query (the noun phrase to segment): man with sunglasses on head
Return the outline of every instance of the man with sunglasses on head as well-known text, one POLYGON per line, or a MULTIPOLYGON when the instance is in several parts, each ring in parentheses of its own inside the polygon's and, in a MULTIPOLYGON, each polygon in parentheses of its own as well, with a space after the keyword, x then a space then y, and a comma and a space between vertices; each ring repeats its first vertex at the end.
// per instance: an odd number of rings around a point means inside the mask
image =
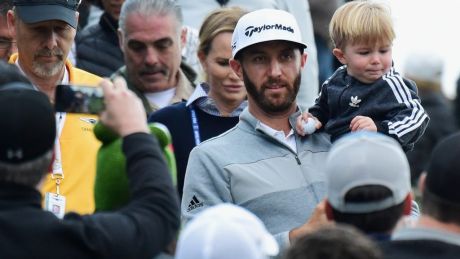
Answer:
MULTIPOLYGON (((12 37, 16 39, 19 54, 13 54, 9 61, 17 66, 28 78, 36 89, 46 94, 53 104, 56 89, 58 84, 91 85, 95 86, 101 81, 99 77, 74 67, 67 59, 70 49, 75 37, 78 20, 77 8, 82 0, 13 0, 13 9, 8 11, 7 15, 8 27, 12 37)), ((45 197, 45 207, 59 216, 63 216, 65 212, 72 211, 84 214, 94 212, 94 206, 93 191, 96 165, 96 153, 100 144, 96 139, 92 131, 94 124, 97 120, 97 116, 82 114, 56 113, 57 138, 54 148, 54 161, 41 189, 42 193, 45 197), (57 202, 60 211, 55 210, 57 202)))

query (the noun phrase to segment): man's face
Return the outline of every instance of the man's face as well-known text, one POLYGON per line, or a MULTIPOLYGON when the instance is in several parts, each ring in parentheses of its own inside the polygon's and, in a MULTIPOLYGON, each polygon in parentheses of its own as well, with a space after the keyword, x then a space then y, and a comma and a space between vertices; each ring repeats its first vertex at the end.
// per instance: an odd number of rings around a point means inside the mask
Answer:
POLYGON ((10 26, 10 30, 17 41, 18 52, 20 53, 19 62, 23 70, 27 73, 31 73, 40 78, 46 78, 57 75, 63 71, 65 62, 75 36, 76 30, 65 22, 56 20, 47 21, 29 24, 23 22, 10 11, 8 15, 8 21, 10 26))
POLYGON ((7 62, 11 54, 17 52, 17 48, 16 44, 11 35, 8 29, 7 19, 6 16, 1 16, 0 14, 0 59, 6 60, 7 62))
POLYGON ((297 45, 283 41, 271 41, 269 42, 261 43, 248 47, 243 50, 241 63, 232 59, 232 68, 243 78, 248 94, 248 100, 250 104, 253 103, 260 109, 269 114, 280 114, 288 111, 297 105, 295 101, 299 89, 301 78, 301 69, 305 63, 306 59, 306 54, 301 54, 297 45))
POLYGON ((158 15, 145 16, 135 12, 127 16, 124 31, 119 30, 120 44, 124 54, 124 60, 126 65, 129 78, 138 89, 143 92, 157 92, 176 87, 181 58, 180 41, 180 34, 179 27, 173 16, 169 15, 162 16, 158 15))

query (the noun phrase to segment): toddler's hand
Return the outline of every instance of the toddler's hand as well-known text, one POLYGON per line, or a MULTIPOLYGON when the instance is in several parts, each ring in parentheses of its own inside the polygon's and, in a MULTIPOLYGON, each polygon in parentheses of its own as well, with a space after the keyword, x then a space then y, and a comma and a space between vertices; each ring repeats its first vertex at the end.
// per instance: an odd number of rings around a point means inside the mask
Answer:
POLYGON ((372 131, 376 132, 377 130, 377 128, 374 122, 370 117, 364 116, 357 116, 353 118, 350 124, 350 129, 352 132, 362 130, 372 131))

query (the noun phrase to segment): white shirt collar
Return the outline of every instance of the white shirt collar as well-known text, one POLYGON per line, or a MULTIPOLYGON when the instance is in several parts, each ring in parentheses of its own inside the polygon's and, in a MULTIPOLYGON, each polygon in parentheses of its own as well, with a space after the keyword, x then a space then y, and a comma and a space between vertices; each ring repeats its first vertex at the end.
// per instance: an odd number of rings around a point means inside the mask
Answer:
POLYGON ((259 121, 259 124, 262 129, 268 134, 277 139, 281 142, 284 143, 290 147, 293 151, 297 152, 295 137, 294 130, 293 131, 292 127, 287 135, 285 135, 284 131, 280 131, 276 130, 265 124, 259 121))

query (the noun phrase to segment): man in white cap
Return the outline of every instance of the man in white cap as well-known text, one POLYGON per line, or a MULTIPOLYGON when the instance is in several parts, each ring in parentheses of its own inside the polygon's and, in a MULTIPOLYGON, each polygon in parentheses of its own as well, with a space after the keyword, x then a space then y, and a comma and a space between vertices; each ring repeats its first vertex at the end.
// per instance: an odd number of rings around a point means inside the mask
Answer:
POLYGON ((325 185, 324 164, 330 144, 328 136, 323 133, 316 133, 301 139, 294 130, 295 118, 301 113, 296 101, 302 70, 308 56, 303 51, 306 46, 302 41, 297 22, 291 14, 281 10, 261 9, 247 14, 240 19, 233 34, 231 67, 244 82, 248 93, 248 107, 240 116, 240 121, 236 127, 217 137, 202 143, 191 152, 186 173, 181 211, 185 220, 189 220, 197 213, 208 207, 221 203, 233 203, 249 210, 262 220, 270 233, 274 235, 282 251, 289 245, 291 240, 306 232, 318 220, 322 205, 314 214, 315 209, 325 195, 325 185))
POLYGON ((392 233, 402 216, 411 214, 412 197, 411 192, 410 171, 407 159, 400 145, 395 139, 379 133, 369 132, 357 132, 348 134, 333 144, 326 163, 327 187, 326 213, 329 219, 336 222, 355 226, 377 241, 389 240, 392 233))

